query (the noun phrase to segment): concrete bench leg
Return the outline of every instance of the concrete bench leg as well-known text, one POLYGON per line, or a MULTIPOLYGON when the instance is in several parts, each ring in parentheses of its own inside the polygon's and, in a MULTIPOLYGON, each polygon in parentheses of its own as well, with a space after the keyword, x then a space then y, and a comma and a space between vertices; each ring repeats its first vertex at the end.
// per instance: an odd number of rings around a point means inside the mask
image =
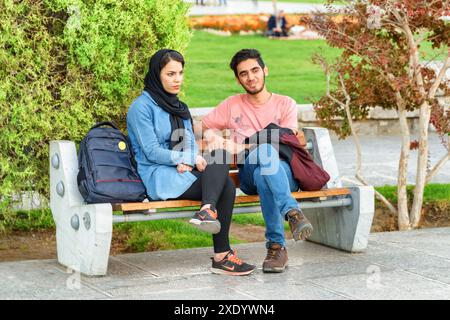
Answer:
POLYGON ((365 250, 367 246, 370 231, 374 214, 374 190, 372 186, 357 186, 348 188, 351 190, 352 204, 350 207, 311 209, 303 209, 304 213, 313 225, 314 229, 311 237, 307 240, 349 252, 361 252, 365 250))
MULTIPOLYGON (((312 223, 314 227, 314 231, 309 240, 339 249, 351 252, 360 252, 366 249, 374 213, 374 190, 372 186, 355 186, 350 188, 352 193, 351 195, 353 204, 351 208, 343 207, 339 208, 305 209, 304 213, 312 223)), ((305 127, 303 129, 307 142, 311 142, 313 147, 310 152, 315 162, 327 171, 331 177, 325 188, 338 188, 342 187, 334 152, 328 130, 324 128, 316 127, 305 127)))
POLYGON ((50 141, 50 205, 56 226, 57 254, 59 263, 75 271, 91 276, 106 275, 112 235, 112 205, 108 204, 96 204, 86 205, 78 190, 77 182, 78 162, 75 144, 70 141, 50 141))

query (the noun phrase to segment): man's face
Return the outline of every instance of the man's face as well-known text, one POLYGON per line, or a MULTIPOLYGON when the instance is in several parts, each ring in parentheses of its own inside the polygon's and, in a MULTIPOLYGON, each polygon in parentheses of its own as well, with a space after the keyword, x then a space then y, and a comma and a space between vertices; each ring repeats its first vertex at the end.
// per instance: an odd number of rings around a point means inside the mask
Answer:
POLYGON ((237 79, 244 89, 250 94, 257 94, 263 90, 265 86, 265 78, 268 74, 268 70, 266 66, 264 70, 258 63, 256 59, 250 59, 243 61, 237 65, 237 79))

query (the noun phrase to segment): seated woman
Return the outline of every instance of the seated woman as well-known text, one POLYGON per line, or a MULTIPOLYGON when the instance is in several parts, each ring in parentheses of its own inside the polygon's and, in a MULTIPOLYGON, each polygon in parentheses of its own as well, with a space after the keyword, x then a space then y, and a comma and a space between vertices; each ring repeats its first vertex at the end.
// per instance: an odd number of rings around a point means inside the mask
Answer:
MULTIPOLYGON (((192 124, 192 119, 187 105, 178 99, 177 95, 180 91, 183 80, 184 59, 181 54, 173 50, 164 49, 156 52, 151 58, 148 72, 145 78, 145 88, 141 95, 134 100, 127 113, 127 125, 129 137, 135 156, 139 173, 144 183, 149 197, 153 200, 182 199, 201 200, 201 208, 190 221, 192 225, 202 230, 213 234, 214 254, 211 271, 218 274, 247 275, 254 271, 255 267, 240 260, 229 245, 229 230, 236 191, 235 186, 229 175, 229 166, 225 163, 208 163, 201 155, 197 155, 198 148, 195 141, 192 124)), ((226 153, 222 150, 214 150, 211 159, 219 152, 226 153)))

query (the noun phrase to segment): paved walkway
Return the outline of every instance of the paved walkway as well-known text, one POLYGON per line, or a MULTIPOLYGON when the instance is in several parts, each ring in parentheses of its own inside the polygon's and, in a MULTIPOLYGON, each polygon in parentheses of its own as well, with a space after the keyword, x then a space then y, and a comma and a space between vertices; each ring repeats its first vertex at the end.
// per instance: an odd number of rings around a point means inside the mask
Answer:
MULTIPOLYGON (((226 6, 210 5, 201 6, 199 5, 195 5, 195 0, 186 0, 184 1, 194 4, 188 14, 192 16, 205 15, 215 15, 238 14, 272 14, 274 11, 272 1, 256 1, 234 0, 228 0, 226 6)), ((325 11, 326 9, 324 5, 318 4, 293 3, 277 2, 277 10, 283 10, 287 13, 307 13, 315 11, 325 11)), ((209 1, 212 3, 215 1, 209 1)))
MULTIPOLYGON (((397 185, 397 179, 398 165, 400 156, 401 136, 360 136, 362 151, 362 171, 363 175, 370 184, 375 186, 386 185, 397 185)), ((354 145, 353 138, 350 137, 344 140, 340 140, 332 136, 332 142, 336 157, 339 171, 343 183, 347 185, 355 185, 350 181, 355 181, 356 155, 356 150, 354 145)), ((430 133, 430 163, 433 167, 447 152, 442 144, 438 135, 434 133, 430 133)), ((408 176, 408 184, 415 184, 418 150, 412 150, 410 154, 408 176)), ((450 161, 448 161, 435 176, 431 182, 438 183, 450 183, 450 161)), ((413 136, 412 140, 418 138, 413 136)))
POLYGON ((294 299, 298 300, 315 299, 450 299, 450 251, 447 246, 450 241, 450 227, 402 232, 380 233, 371 234, 367 253, 349 254, 309 242, 288 244, 290 265, 286 272, 279 274, 263 274, 260 267, 265 254, 264 243, 254 243, 235 246, 241 257, 258 265, 259 269, 252 275, 245 277, 230 277, 211 274, 208 269, 212 248, 166 251, 122 255, 110 258, 108 276, 90 278, 69 273, 54 260, 41 260, 18 262, 0 263, 0 299, 159 299, 163 300, 180 299, 294 299))

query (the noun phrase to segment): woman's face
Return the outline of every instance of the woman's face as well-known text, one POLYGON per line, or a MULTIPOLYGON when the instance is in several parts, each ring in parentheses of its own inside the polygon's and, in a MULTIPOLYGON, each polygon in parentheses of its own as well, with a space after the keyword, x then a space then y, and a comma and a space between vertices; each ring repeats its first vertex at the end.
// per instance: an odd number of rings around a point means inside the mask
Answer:
POLYGON ((183 80, 183 67, 181 63, 177 61, 171 60, 161 69, 160 76, 161 82, 163 87, 165 91, 171 94, 179 94, 183 80))

